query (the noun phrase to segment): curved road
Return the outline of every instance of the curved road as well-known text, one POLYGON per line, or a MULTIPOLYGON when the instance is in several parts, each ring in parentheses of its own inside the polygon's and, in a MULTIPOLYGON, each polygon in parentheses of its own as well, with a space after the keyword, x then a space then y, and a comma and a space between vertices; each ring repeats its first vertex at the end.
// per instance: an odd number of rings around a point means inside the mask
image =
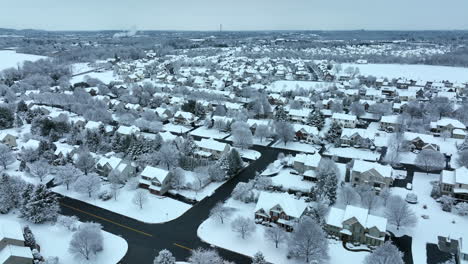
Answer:
MULTIPOLYGON (((120 263, 123 264, 150 264, 159 251, 163 249, 167 249, 171 251, 178 260, 185 260, 190 254, 190 250, 200 247, 208 248, 210 245, 203 242, 197 235, 197 230, 200 224, 208 218, 211 208, 217 203, 227 199, 238 182, 245 182, 254 177, 256 172, 264 170, 269 164, 275 160, 280 152, 287 154, 295 152, 290 151, 259 146, 251 147, 262 154, 260 158, 252 163, 235 177, 224 184, 211 196, 206 198, 195 205, 180 217, 167 223, 155 224, 147 224, 80 201, 65 197, 61 197, 61 213, 67 215, 75 215, 79 217, 81 221, 93 221, 102 224, 104 230, 124 238, 128 244, 128 251, 120 263)), ((218 248, 217 250, 223 258, 238 263, 250 263, 250 258, 234 252, 218 248)))

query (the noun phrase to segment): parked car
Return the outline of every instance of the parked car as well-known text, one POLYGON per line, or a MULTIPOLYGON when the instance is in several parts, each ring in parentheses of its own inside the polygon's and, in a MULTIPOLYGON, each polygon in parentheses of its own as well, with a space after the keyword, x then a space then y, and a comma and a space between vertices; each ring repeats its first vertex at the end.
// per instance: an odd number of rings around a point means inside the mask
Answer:
POLYGON ((412 183, 407 183, 406 188, 408 190, 412 190, 412 183))
POLYGON ((407 200, 405 201, 411 204, 416 204, 418 202, 418 198, 416 194, 414 193, 408 193, 405 200, 407 200))

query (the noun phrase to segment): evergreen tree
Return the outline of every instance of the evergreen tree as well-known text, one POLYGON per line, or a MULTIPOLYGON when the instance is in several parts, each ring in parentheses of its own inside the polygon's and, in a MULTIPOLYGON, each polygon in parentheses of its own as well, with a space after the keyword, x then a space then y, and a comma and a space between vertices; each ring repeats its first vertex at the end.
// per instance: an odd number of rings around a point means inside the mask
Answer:
POLYGON ((43 223, 47 221, 54 221, 58 218, 59 207, 58 200, 55 194, 54 194, 47 189, 46 186, 41 184, 36 187, 33 194, 28 202, 24 206, 23 210, 24 214, 23 217, 29 221, 33 223, 43 223))
POLYGON ((317 127, 318 130, 320 130, 323 128, 325 121, 325 119, 322 113, 318 110, 315 111, 310 113, 307 119, 307 122, 309 125, 317 127))
POLYGON ((253 256, 252 260, 252 264, 267 264, 267 261, 265 259, 263 254, 260 251, 258 252, 253 256))
POLYGON ((28 107, 24 101, 25 100, 22 100, 18 102, 16 110, 18 112, 26 112, 28 111, 28 107))
POLYGON ((336 122, 333 122, 327 134, 327 138, 329 142, 336 144, 338 144, 339 140, 341 136, 342 130, 341 126, 336 122))
POLYGON ((6 213, 10 210, 19 206, 21 201, 21 197, 20 195, 26 184, 23 180, 17 177, 12 177, 5 173, 0 176, 0 213, 6 213))
POLYGON ((23 126, 24 124, 21 118, 17 113, 15 116, 15 122, 14 126, 18 128, 23 126))
POLYGON ((236 149, 232 149, 229 154, 227 160, 228 158, 228 172, 227 170, 228 175, 232 176, 236 174, 243 166, 243 162, 239 153, 236 149))
POLYGON ((169 250, 165 249, 164 249, 160 251, 158 255, 154 260, 153 264, 175 264, 175 258, 169 250))
POLYGON ((339 171, 335 163, 330 159, 322 158, 317 169, 316 176, 317 174, 317 180, 316 191, 318 196, 323 198, 327 198, 330 204, 333 205, 336 201, 338 181, 338 175, 339 171))
POLYGON ((35 188, 33 184, 26 184, 26 185, 22 191, 20 197, 19 211, 21 217, 24 217, 25 213, 26 204, 30 201, 31 197, 32 196, 34 192, 34 188, 35 188))
POLYGON ((277 109, 275 113, 274 118, 277 121, 286 121, 288 120, 288 116, 285 110, 284 111, 284 107, 280 105, 277 109))
POLYGON ((13 126, 14 120, 14 116, 12 112, 8 108, 4 107, 0 107, 0 129, 12 128, 13 126))

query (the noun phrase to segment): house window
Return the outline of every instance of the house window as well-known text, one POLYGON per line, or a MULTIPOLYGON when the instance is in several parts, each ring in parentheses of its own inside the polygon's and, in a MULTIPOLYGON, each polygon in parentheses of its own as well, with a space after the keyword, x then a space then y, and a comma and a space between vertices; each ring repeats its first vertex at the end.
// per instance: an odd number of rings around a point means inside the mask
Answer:
POLYGON ((353 179, 357 182, 359 182, 359 178, 357 177, 356 177, 353 179))

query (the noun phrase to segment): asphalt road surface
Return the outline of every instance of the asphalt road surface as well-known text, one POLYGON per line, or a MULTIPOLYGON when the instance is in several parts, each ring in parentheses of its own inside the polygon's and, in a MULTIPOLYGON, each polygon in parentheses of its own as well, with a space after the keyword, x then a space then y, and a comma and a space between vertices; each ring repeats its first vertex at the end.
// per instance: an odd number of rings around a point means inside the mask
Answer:
MULTIPOLYGON (((269 164, 275 160, 280 152, 287 154, 288 151, 259 146, 255 146, 253 149, 261 152, 262 156, 257 160, 252 163, 235 177, 218 188, 212 196, 206 198, 195 205, 180 217, 170 222, 159 224, 147 224, 80 201, 64 197, 61 198, 61 212, 65 215, 77 215, 81 221, 93 221, 102 224, 104 230, 124 238, 128 244, 128 251, 120 263, 125 264, 152 264, 154 258, 161 249, 169 249, 179 261, 185 260, 189 257, 191 250, 201 247, 207 248, 212 246, 201 241, 197 234, 197 230, 200 224, 208 218, 210 210, 216 203, 224 201, 229 197, 232 191, 239 181, 246 182, 250 179, 254 178, 256 171, 263 171, 269 164)), ((239 264, 244 263, 250 263, 250 258, 234 252, 218 248, 216 248, 223 258, 239 264)))

